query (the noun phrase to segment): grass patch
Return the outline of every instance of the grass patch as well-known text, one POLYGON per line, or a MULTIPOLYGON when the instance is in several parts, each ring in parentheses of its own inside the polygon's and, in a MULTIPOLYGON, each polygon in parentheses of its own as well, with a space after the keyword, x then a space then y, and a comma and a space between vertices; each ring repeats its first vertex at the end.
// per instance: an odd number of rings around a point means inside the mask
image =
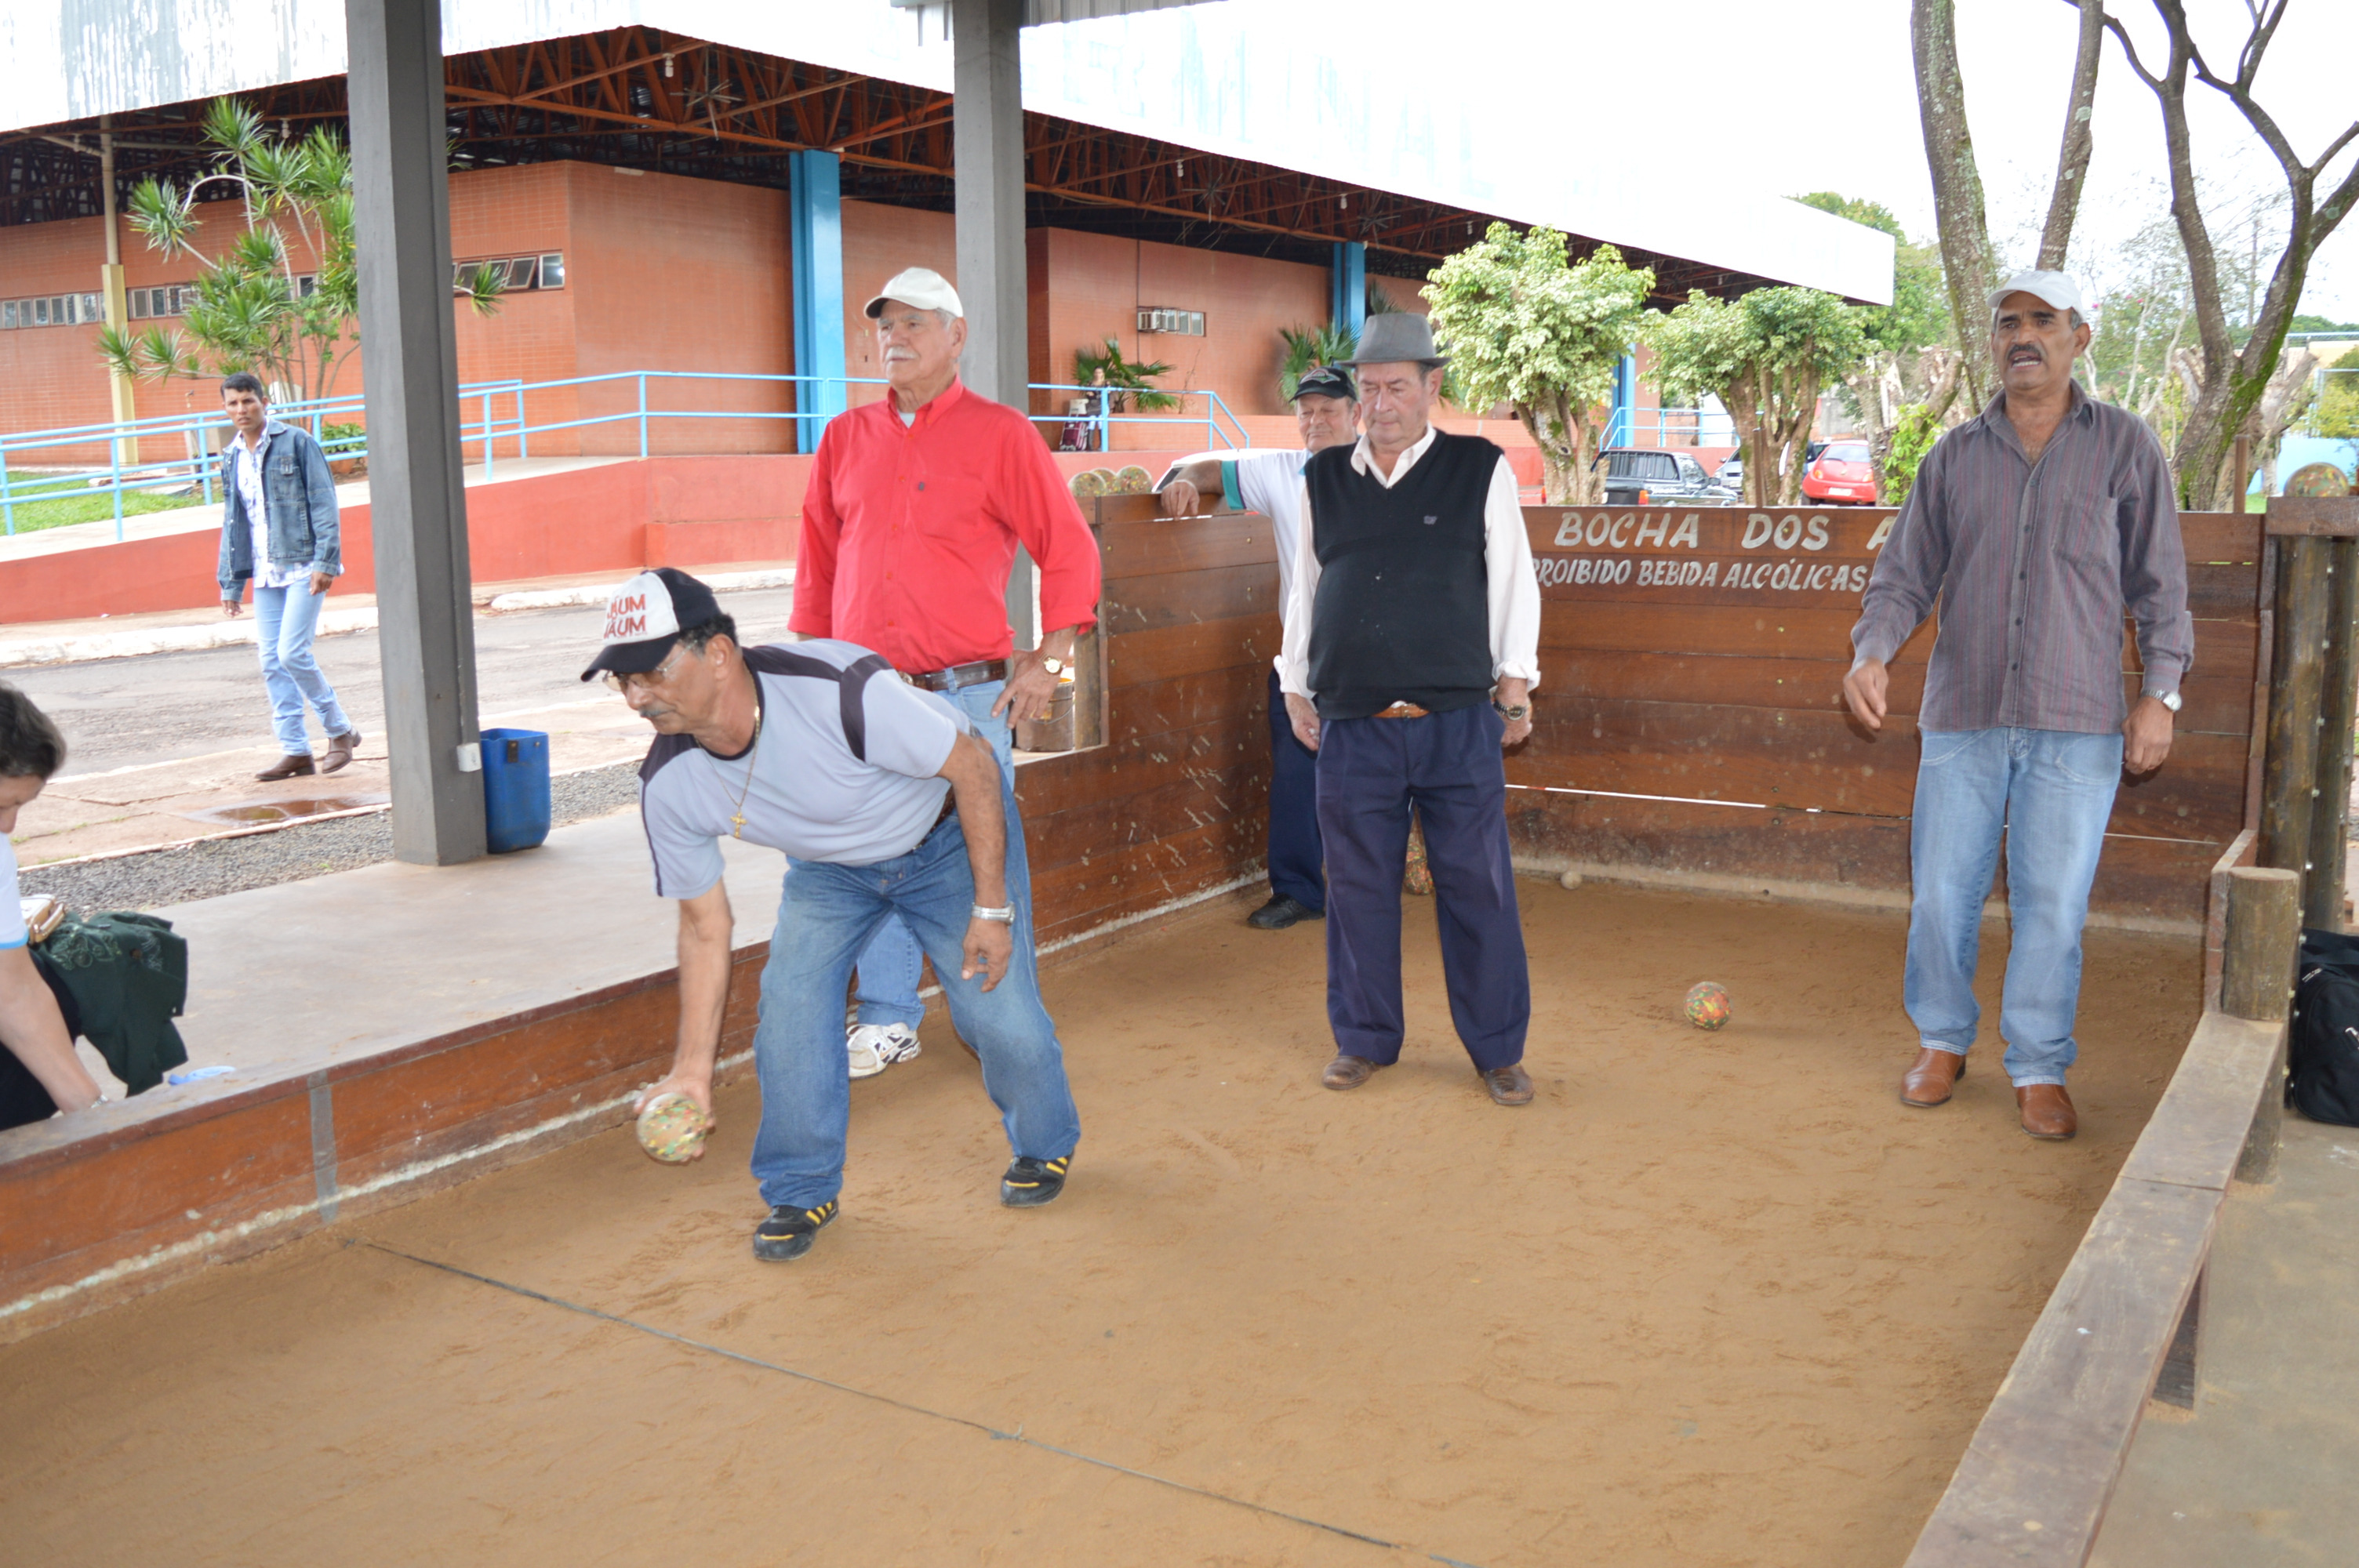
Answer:
MULTIPOLYGON (((14 531, 22 533, 96 521, 112 520, 114 515, 114 497, 104 492, 58 494, 55 488, 65 476, 10 471, 7 477, 11 487, 38 484, 49 493, 46 499, 31 502, 17 501, 13 503, 14 531)), ((128 516, 174 510, 204 503, 201 494, 179 494, 151 492, 126 492, 123 497, 123 514, 128 516)))

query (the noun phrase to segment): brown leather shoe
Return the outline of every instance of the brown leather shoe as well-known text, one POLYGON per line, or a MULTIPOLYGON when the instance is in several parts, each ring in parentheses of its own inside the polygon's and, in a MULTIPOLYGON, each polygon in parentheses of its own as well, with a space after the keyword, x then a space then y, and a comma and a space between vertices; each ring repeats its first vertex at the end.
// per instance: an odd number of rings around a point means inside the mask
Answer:
POLYGON ((2064 1087, 2057 1085, 2033 1085, 2016 1088, 2023 1129, 2032 1137, 2051 1141, 2072 1139, 2078 1130, 2076 1111, 2064 1087))
POLYGON ((1388 1065, 1345 1054, 1339 1054, 1323 1070, 1321 1081, 1325 1087, 1335 1090, 1348 1090, 1362 1086, 1380 1068, 1388 1065))
POLYGON ((1963 1054, 1925 1046, 1903 1079, 1900 1095, 1902 1104, 1918 1108, 1931 1108, 1946 1103, 1951 1098, 1954 1082, 1963 1075, 1966 1059, 1963 1054))
POLYGON ((362 735, 355 730, 329 739, 326 754, 318 768, 321 774, 332 774, 350 763, 363 741, 362 735))
POLYGON ((1518 1063, 1482 1072, 1481 1076, 1493 1100, 1501 1106, 1520 1106, 1530 1102, 1534 1093, 1531 1080, 1526 1069, 1518 1063))
POLYGON ((292 777, 313 775, 317 770, 312 757, 308 754, 285 754, 278 762, 255 775, 260 781, 275 781, 292 777))

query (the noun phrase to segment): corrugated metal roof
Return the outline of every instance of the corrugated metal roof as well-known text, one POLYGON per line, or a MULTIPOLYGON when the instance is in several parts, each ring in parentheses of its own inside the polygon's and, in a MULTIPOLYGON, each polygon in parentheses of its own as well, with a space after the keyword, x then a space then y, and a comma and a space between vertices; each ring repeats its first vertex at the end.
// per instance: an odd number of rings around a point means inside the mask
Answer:
MULTIPOLYGON (((1721 187, 1706 200, 1694 181, 1648 172, 1661 163, 1614 128, 1659 125, 1636 81, 1620 90, 1601 80, 1570 86, 1552 49, 1499 50, 1480 77, 1437 80, 1429 90, 1407 92, 1353 57, 1326 8, 1205 4, 1035 29, 1023 35, 1026 108, 1260 161, 1877 302, 1890 299, 1894 245, 1888 236, 1769 194, 1721 187)), ((345 67, 342 5, 318 0, 17 0, 0 13, 0 130, 69 121, 341 73, 345 67)), ((880 0, 444 0, 444 49, 452 54, 642 24, 789 58, 948 91, 953 60, 938 30, 880 0)), ((1122 0, 1033 0, 1074 9, 1122 0)))

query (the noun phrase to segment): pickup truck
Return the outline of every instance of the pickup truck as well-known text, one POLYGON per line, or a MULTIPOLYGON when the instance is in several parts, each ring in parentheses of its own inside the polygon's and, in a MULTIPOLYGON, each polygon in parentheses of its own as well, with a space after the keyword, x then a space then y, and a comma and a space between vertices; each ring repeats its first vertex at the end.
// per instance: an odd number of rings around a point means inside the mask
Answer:
POLYGON ((1717 483, 1695 458, 1685 453, 1650 449, 1609 449, 1600 454, 1596 463, 1605 468, 1605 504, 1619 506, 1684 503, 1715 505, 1736 504, 1738 493, 1717 483))

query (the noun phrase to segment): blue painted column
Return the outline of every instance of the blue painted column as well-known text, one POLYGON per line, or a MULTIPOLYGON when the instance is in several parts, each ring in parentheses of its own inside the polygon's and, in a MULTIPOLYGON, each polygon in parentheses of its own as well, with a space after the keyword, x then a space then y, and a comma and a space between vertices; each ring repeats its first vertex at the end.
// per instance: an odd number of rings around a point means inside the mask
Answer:
POLYGON ((1614 372, 1611 412, 1606 435, 1606 445, 1610 447, 1629 446, 1636 442, 1636 359, 1635 353, 1625 353, 1617 363, 1614 372))
POLYGON ((1331 321, 1348 330, 1356 341, 1364 326, 1365 312, 1365 244, 1359 242, 1334 242, 1331 267, 1331 321))
POLYGON ((827 420, 846 408, 843 275, 839 157, 826 151, 808 150, 788 155, 795 374, 826 379, 818 384, 798 383, 796 406, 805 416, 796 419, 799 451, 813 452, 827 420))

